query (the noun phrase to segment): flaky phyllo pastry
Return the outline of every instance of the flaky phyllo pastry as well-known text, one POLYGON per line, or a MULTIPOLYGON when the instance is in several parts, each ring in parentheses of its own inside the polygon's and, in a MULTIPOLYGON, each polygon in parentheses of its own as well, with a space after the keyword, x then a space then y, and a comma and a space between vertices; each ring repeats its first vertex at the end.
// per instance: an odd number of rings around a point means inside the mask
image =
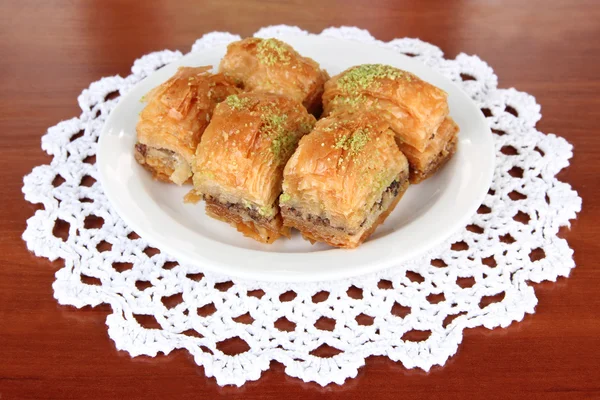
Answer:
POLYGON ((300 103, 290 98, 274 94, 256 93, 229 96, 223 103, 218 105, 197 149, 194 163, 193 192, 187 196, 187 202, 203 198, 206 202, 206 211, 208 215, 231 224, 247 236, 262 242, 271 243, 282 235, 289 236, 289 228, 283 227, 278 204, 278 200, 281 190, 284 166, 294 151, 300 138, 312 130, 315 120, 300 103))
POLYGON ((340 112, 353 112, 367 110, 374 110, 388 121, 400 148, 410 162, 410 179, 414 184, 430 176, 451 157, 456 150, 458 127, 448 115, 449 111, 446 92, 422 80, 413 74, 390 66, 375 64, 366 64, 350 68, 326 82, 323 97, 324 115, 340 112))
POLYGON ((320 111, 324 83, 329 78, 326 72, 320 68, 318 63, 308 57, 303 57, 289 45, 276 39, 247 38, 230 44, 225 55, 220 64, 220 71, 234 78, 248 91, 281 94, 301 102, 309 112, 315 114, 320 111))
POLYGON ((280 198, 280 205, 285 225, 299 229, 304 237, 313 241, 322 241, 337 247, 353 248, 362 243, 391 212, 408 186, 409 171, 407 159, 399 150, 388 122, 372 113, 337 113, 329 117, 319 120, 312 132, 301 139, 297 149, 286 166, 284 173, 283 193, 280 198))
POLYGON ((140 115, 137 127, 137 142, 134 153, 136 161, 152 173, 155 179, 180 185, 190 180, 192 175, 191 162, 200 139, 211 118, 215 106, 229 95, 241 92, 236 86, 234 80, 222 74, 211 74, 212 67, 180 67, 174 76, 148 93, 144 98, 147 104, 140 115))

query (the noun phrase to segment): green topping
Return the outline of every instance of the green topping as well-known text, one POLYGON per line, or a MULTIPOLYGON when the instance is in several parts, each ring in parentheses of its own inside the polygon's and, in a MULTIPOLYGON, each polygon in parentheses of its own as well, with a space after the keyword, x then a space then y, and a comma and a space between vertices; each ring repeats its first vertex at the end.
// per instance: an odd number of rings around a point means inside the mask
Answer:
POLYGON ((289 50, 284 43, 279 41, 275 39, 265 39, 260 42, 257 47, 258 49, 258 56, 259 60, 265 64, 269 65, 273 65, 277 63, 285 64, 289 64, 290 60, 289 50))
POLYGON ((363 149, 370 139, 368 134, 368 130, 364 129, 360 129, 355 132, 350 140, 350 150, 353 155, 359 152, 363 149))
POLYGON ((300 125, 300 129, 302 134, 306 134, 312 131, 314 127, 314 120, 311 119, 307 119, 309 120, 303 121, 300 125))
POLYGON ((283 193, 280 197, 280 202, 284 203, 285 202, 289 201, 291 198, 291 196, 287 193, 283 193))
POLYGON ((287 132, 279 135, 272 140, 271 149, 276 161, 280 162, 286 160, 290 156, 294 149, 297 143, 297 139, 295 135, 291 132, 287 132))
POLYGON ((367 99, 366 97, 362 95, 357 95, 359 96, 337 96, 334 98, 334 102, 338 104, 344 104, 349 106, 354 109, 358 108, 362 104, 366 103, 367 99))
POLYGON ((246 208, 251 210, 255 210, 260 216, 267 217, 272 216, 274 213, 274 208, 271 206, 264 206, 260 207, 257 205, 245 199, 242 199, 242 205, 246 208))
POLYGON ((263 120, 263 124, 264 129, 279 131, 280 130, 284 130, 287 119, 288 118, 286 114, 276 114, 271 110, 267 110, 266 109, 267 113, 261 115, 261 119, 263 120))
POLYGON ((271 66, 277 64, 282 64, 286 65, 290 63, 291 58, 290 57, 289 50, 286 45, 282 42, 278 40, 274 39, 263 39, 257 46, 258 52, 257 56, 260 62, 266 65, 271 66))
POLYGON ((347 150, 347 146, 348 136, 346 135, 342 135, 344 136, 339 137, 336 141, 334 148, 339 149, 341 148, 347 150))
POLYGON ((330 132, 336 130, 337 130, 340 125, 338 122, 335 122, 330 125, 322 128, 320 129, 325 132, 330 132))
POLYGON ((239 110, 246 109, 249 104, 252 100, 249 98, 240 98, 239 96, 235 95, 231 95, 227 97, 225 101, 229 107, 235 110, 239 110))
POLYGON ((344 135, 338 138, 335 143, 334 148, 346 150, 348 153, 348 157, 352 157, 356 156, 360 152, 361 152, 370 139, 369 132, 368 128, 359 128, 350 136, 344 135))
POLYGON ((262 206, 264 207, 260 207, 258 210, 259 215, 263 216, 263 217, 272 215, 273 213, 273 208, 269 206, 262 206))
POLYGON ((298 136, 295 130, 287 129, 288 116, 285 114, 278 114, 275 109, 270 107, 262 107, 263 113, 261 117, 263 123, 260 130, 271 137, 271 148, 275 161, 279 163, 286 161, 288 159, 295 148, 298 140, 298 136))
POLYGON ((409 74, 401 70, 387 65, 377 64, 364 64, 356 67, 345 73, 338 81, 339 86, 345 93, 354 93, 359 90, 363 90, 368 89, 371 85, 378 86, 381 84, 376 80, 383 79, 397 79, 403 77, 410 81, 411 78, 409 74))

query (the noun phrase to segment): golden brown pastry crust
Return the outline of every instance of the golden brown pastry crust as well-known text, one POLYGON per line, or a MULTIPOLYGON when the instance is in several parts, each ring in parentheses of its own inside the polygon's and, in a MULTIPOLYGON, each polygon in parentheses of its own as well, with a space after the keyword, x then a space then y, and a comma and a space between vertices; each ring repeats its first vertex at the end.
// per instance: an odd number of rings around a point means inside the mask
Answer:
POLYGON ((389 205, 377 218, 369 228, 358 234, 350 234, 342 230, 330 227, 319 225, 307 220, 296 214, 288 207, 282 205, 282 214, 285 220, 285 224, 299 230, 304 238, 312 242, 323 242, 335 247, 347 248, 350 249, 355 248, 362 244, 391 213, 394 209, 404 194, 409 185, 408 179, 404 179, 403 183, 399 188, 398 193, 391 201, 389 205))
POLYGON ((232 77, 242 83, 245 90, 259 92, 280 94, 290 97, 303 104, 310 113, 317 114, 320 110, 324 83, 329 77, 326 71, 320 69, 319 64, 307 57, 303 57, 289 45, 276 39, 247 38, 240 41, 234 42, 228 46, 227 53, 220 63, 220 71, 232 77))
POLYGON ((153 178, 159 181, 167 183, 176 182, 179 184, 186 183, 191 183, 191 169, 187 166, 189 165, 182 157, 171 151, 162 149, 157 149, 137 142, 134 149, 134 158, 139 164, 152 174, 153 178), (177 174, 182 176, 180 180, 174 175, 177 170, 177 174))
POLYGON ((205 199, 211 207, 206 210, 214 216, 229 222, 249 236, 261 241, 270 242, 282 234, 286 235, 289 229, 281 227, 277 200, 281 190, 283 170, 285 164, 295 149, 299 139, 313 128, 315 120, 300 103, 287 97, 274 94, 256 93, 247 93, 228 97, 224 102, 218 105, 197 149, 194 164, 194 191, 205 199))
POLYGON ((449 160, 455 152, 457 147, 459 130, 458 126, 451 117, 447 117, 438 129, 434 137, 426 149, 422 153, 406 143, 398 141, 399 148, 406 156, 411 166, 410 177, 410 183, 415 184, 420 182, 431 176, 449 160))
POLYGON ((388 129, 389 125, 385 120, 372 113, 355 113, 351 114, 336 114, 318 121, 313 132, 302 138, 296 151, 287 164, 284 173, 283 194, 279 200, 285 225, 296 227, 308 237, 342 247, 354 247, 367 237, 372 224, 378 224, 375 218, 384 212, 398 194, 403 192, 408 182, 408 162, 395 143, 393 132, 388 129), (389 188, 393 188, 393 196, 383 197, 389 188), (385 201, 384 207, 376 207, 385 201))
POLYGON ((174 181, 179 184, 187 180, 184 175, 191 174, 191 162, 200 138, 210 119, 215 106, 229 95, 241 92, 235 85, 235 81, 223 74, 212 74, 210 65, 204 67, 180 67, 174 76, 148 93, 143 99, 148 103, 142 111, 136 128, 139 145, 135 152, 135 159, 153 174, 156 179, 164 181, 174 181), (176 175, 172 176, 176 170, 176 175))
POLYGON ((323 98, 324 114, 328 115, 335 112, 374 109, 387 119, 392 129, 401 140, 420 151, 424 151, 428 145, 431 137, 448 114, 447 94, 442 90, 422 80, 413 74, 393 67, 379 64, 367 64, 352 67, 326 81, 323 98))

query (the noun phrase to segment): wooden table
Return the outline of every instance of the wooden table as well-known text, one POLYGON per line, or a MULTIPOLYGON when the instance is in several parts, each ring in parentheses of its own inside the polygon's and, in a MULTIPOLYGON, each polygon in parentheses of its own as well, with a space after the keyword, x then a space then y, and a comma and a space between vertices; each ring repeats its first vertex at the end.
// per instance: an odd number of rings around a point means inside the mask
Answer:
POLYGON ((296 398, 321 395, 347 399, 387 397, 413 398, 600 398, 600 295, 599 244, 600 226, 599 177, 600 122, 600 1, 505 1, 405 2, 389 0, 351 1, 310 0, 289 2, 249 0, 225 0, 209 2, 128 1, 2 1, 0 11, 0 380, 0 399, 53 398, 212 398, 218 394, 251 398, 296 398), (260 380, 238 388, 217 386, 182 350, 165 357, 131 359, 127 353, 117 351, 107 334, 105 306, 80 310, 59 306, 52 297, 53 274, 61 265, 31 256, 20 237, 35 207, 25 202, 21 193, 22 179, 34 166, 51 161, 40 149, 40 135, 57 122, 80 114, 75 98, 91 82, 108 75, 127 75, 134 59, 151 51, 167 48, 187 51, 195 39, 206 32, 220 30, 249 35, 262 26, 280 23, 293 24, 316 33, 331 25, 355 25, 368 29, 376 38, 417 37, 439 46, 449 58, 461 52, 478 55, 495 69, 501 87, 514 87, 535 95, 545 115, 537 127, 542 131, 560 134, 576 146, 572 164, 559 178, 573 185, 585 202, 578 219, 563 234, 575 251, 576 268, 570 278, 535 286, 539 301, 535 314, 503 330, 469 329, 457 354, 444 366, 429 371, 409 370, 382 357, 369 358, 357 377, 342 386, 307 384, 286 376, 277 362, 260 380))

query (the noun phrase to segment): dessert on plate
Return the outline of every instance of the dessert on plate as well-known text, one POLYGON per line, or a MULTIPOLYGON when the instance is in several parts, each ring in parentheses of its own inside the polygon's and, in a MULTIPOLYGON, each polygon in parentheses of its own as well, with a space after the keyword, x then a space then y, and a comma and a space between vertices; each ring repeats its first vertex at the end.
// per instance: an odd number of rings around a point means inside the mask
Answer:
POLYGON ((459 128, 449 115, 449 110, 446 92, 422 80, 413 74, 387 65, 375 64, 365 64, 352 67, 326 81, 323 97, 324 116, 339 112, 353 112, 367 110, 375 111, 386 119, 394 133, 399 147, 408 159, 410 166, 410 183, 417 183, 431 176, 455 153, 459 128))
POLYGON ((456 150, 459 128, 449 115, 447 93, 410 73, 387 65, 369 64, 354 66, 331 78, 314 60, 302 56, 288 44, 276 39, 247 38, 230 44, 219 66, 219 73, 211 73, 211 67, 180 67, 174 76, 148 93, 136 127, 137 141, 134 151, 135 159, 158 180, 181 184, 193 182, 193 189, 184 197, 186 202, 205 201, 207 215, 228 223, 248 237, 264 243, 271 243, 282 236, 290 237, 291 228, 297 229, 306 239, 344 248, 355 248, 365 241, 393 210, 409 185, 426 179, 450 159, 456 150), (324 118, 315 121, 322 108, 324 118))
POLYGON ((282 183, 284 167, 301 137, 312 130, 316 119, 298 102, 282 95, 253 92, 230 96, 216 107, 210 123, 206 129, 196 152, 193 169, 193 191, 186 197, 187 201, 205 200, 207 214, 234 226, 245 235, 262 242, 271 243, 282 235, 289 236, 289 228, 283 226, 278 203, 282 183))
POLYGON ((301 139, 297 149, 284 169, 283 193, 279 199, 284 225, 298 229, 304 237, 312 241, 321 241, 337 247, 354 248, 361 244, 392 211, 409 185, 409 169, 407 159, 398 148, 388 121, 371 112, 335 113, 317 122, 313 131, 301 139))
POLYGON ((151 173, 155 179, 180 185, 189 181, 192 175, 191 162, 201 137, 210 120, 215 106, 229 95, 241 92, 234 80, 220 73, 214 74, 210 72, 211 66, 204 67, 180 67, 174 76, 148 93, 143 99, 147 104, 140 114, 136 128, 137 140, 134 151, 135 160, 151 173))

